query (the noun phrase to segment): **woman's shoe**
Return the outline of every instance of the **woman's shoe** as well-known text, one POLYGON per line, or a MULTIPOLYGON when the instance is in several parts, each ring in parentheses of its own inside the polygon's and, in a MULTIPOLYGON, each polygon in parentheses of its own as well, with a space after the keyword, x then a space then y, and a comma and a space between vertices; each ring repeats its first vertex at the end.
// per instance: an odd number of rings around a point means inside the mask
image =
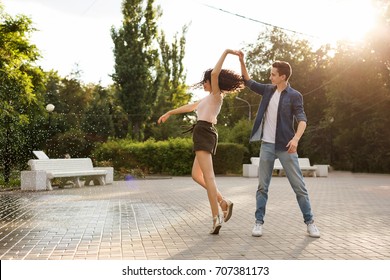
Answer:
POLYGON ((213 227, 210 231, 210 234, 219 234, 219 230, 221 229, 222 225, 221 219, 219 215, 213 218, 213 227))
POLYGON ((231 200, 226 199, 222 199, 219 203, 221 208, 222 208, 222 205, 221 205, 223 201, 226 203, 226 210, 224 210, 222 209, 224 216, 224 222, 226 222, 231 218, 232 214, 233 206, 233 202, 229 201, 231 200))

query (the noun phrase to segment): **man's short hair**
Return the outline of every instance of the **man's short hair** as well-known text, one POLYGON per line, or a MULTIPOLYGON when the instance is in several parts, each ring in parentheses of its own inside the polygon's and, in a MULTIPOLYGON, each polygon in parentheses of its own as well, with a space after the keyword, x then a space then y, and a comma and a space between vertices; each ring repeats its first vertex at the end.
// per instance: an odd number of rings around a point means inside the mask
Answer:
POLYGON ((280 76, 283 75, 287 76, 286 77, 286 81, 289 79, 292 73, 292 69, 290 64, 288 62, 282 61, 275 61, 272 65, 272 67, 276 68, 280 76))

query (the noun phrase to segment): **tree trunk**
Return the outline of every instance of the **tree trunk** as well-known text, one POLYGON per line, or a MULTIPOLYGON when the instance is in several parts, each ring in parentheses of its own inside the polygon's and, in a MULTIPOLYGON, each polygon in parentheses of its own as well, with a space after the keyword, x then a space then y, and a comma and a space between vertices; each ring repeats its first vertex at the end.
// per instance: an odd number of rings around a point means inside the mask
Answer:
POLYGON ((10 182, 11 168, 11 152, 10 147, 11 149, 10 140, 10 129, 9 125, 6 129, 6 137, 5 141, 4 154, 3 153, 4 159, 4 169, 3 171, 4 181, 6 185, 10 182))

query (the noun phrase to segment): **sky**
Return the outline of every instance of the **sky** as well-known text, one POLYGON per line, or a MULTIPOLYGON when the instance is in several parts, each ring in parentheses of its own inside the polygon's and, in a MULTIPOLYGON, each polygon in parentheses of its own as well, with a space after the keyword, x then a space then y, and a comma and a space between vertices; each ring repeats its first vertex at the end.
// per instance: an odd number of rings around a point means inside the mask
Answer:
MULTIPOLYGON (((192 84, 199 81, 204 70, 213 67, 225 49, 240 49, 249 44, 255 43, 259 34, 267 26, 278 26, 296 33, 288 33, 297 36, 303 36, 316 44, 333 43, 340 39, 360 40, 373 24, 375 19, 375 11, 370 4, 370 0, 280 0, 276 1, 250 0, 231 1, 221 0, 156 0, 155 3, 161 6, 163 14, 158 26, 166 33, 168 40, 172 40, 175 34, 180 33, 184 25, 189 25, 186 37, 186 54, 184 61, 187 77, 187 84, 192 84)), ((114 70, 113 44, 110 33, 111 27, 120 28, 122 19, 121 6, 123 0, 0 0, 9 15, 24 14, 31 18, 36 29, 31 38, 32 43, 36 44, 42 55, 38 64, 45 70, 56 69, 63 78, 76 69, 81 70, 81 80, 86 83, 99 83, 105 87, 113 82, 110 77, 114 70)), ((223 67, 239 71, 238 59, 228 56, 223 67)))

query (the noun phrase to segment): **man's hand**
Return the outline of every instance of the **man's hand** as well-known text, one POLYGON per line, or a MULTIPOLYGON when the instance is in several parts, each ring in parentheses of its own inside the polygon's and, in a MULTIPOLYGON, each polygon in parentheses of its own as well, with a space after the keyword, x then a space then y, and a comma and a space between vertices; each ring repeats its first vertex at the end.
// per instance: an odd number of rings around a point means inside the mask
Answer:
POLYGON ((294 138, 290 140, 286 147, 288 147, 288 153, 296 153, 297 151, 298 144, 299 140, 294 137, 294 138))

